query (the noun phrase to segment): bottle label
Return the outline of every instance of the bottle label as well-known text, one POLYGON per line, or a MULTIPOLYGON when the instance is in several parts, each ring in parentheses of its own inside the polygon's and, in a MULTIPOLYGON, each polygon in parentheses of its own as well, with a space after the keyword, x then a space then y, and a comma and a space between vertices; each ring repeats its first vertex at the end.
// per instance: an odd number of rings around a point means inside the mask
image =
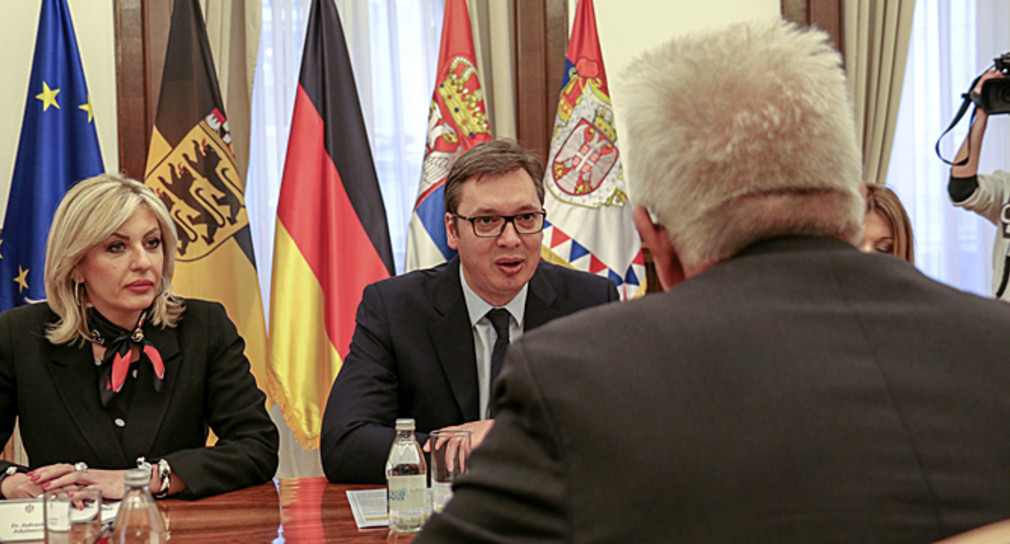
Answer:
POLYGON ((399 509, 410 510, 426 508, 426 474, 419 475, 399 476, 393 476, 388 478, 388 490, 389 510, 399 509))

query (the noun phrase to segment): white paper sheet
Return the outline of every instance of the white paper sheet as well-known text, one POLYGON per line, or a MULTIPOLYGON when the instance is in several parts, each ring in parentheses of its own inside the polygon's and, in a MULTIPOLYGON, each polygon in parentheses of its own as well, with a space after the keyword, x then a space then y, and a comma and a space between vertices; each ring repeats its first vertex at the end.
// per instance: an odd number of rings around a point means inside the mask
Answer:
POLYGON ((358 529, 376 527, 388 527, 387 500, 387 490, 383 489, 355 490, 347 490, 346 494, 358 529))

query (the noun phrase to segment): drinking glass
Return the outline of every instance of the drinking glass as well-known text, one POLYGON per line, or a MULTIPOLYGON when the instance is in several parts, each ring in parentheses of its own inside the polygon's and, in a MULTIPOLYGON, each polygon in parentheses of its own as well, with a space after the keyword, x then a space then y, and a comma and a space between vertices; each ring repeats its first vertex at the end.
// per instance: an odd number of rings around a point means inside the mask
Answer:
POLYGON ((441 512, 452 497, 452 485, 456 478, 467 470, 467 460, 471 450, 471 432, 464 430, 437 430, 430 433, 429 437, 431 452, 431 484, 432 506, 435 512, 441 512))
POLYGON ((43 499, 43 512, 45 532, 45 543, 50 544, 90 544, 96 541, 101 531, 101 491, 96 488, 62 488, 45 492, 43 499))

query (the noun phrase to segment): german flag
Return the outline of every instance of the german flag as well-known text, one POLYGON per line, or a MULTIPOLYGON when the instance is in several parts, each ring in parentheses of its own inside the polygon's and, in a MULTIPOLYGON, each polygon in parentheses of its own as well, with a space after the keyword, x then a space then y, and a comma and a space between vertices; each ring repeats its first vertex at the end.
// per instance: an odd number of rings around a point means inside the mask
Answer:
POLYGON ((264 385, 267 359, 265 325, 248 219, 244 203, 245 182, 236 166, 228 124, 198 0, 176 0, 174 4, 159 101, 146 169, 145 183, 155 189, 170 211, 179 235, 174 291, 182 296, 222 302, 246 343, 246 353, 258 382, 264 385))
POLYGON ((272 399, 278 403, 294 436, 305 449, 318 449, 322 415, 331 386, 348 351, 355 324, 355 312, 365 286, 394 274, 386 217, 367 137, 342 28, 332 0, 312 1, 277 213, 270 318, 271 341, 268 386, 272 399))

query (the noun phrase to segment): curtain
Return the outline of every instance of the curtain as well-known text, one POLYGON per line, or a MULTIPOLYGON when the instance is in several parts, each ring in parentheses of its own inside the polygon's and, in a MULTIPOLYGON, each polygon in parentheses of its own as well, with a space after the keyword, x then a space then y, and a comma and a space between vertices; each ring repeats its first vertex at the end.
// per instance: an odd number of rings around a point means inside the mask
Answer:
POLYGON ((371 0, 366 4, 358 0, 336 0, 346 34, 374 160, 386 210, 395 265, 398 273, 404 271, 407 227, 419 185, 431 95, 433 91, 443 16, 443 0, 401 0, 391 1, 371 0))
POLYGON ((467 0, 467 6, 470 14, 477 66, 480 73, 480 81, 485 94, 485 103, 492 135, 497 138, 516 138, 516 102, 514 54, 514 0, 467 0))
MULTIPOLYGON (((992 266, 990 257, 995 227, 975 214, 952 206, 946 190, 950 169, 934 154, 934 143, 949 124, 961 103, 961 97, 975 77, 992 64, 992 59, 1006 50, 1010 39, 1010 4, 1002 0, 918 0, 914 15, 905 78, 886 181, 898 194, 909 212, 916 241, 916 266, 928 275, 951 286, 991 297, 992 266)), ((1007 167, 1004 158, 1008 156, 1007 120, 999 115, 990 119, 978 170, 983 173, 1007 167)), ((968 115, 941 142, 940 151, 947 160, 953 157, 967 133, 968 115)))
POLYGON ((857 131, 861 139, 864 178, 868 183, 881 184, 886 172, 899 106, 915 0, 892 0, 884 2, 868 2, 860 0, 845 0, 843 5, 845 62, 854 106, 857 131))
MULTIPOLYGON (((269 307, 276 209, 301 61, 305 33, 311 0, 260 0, 261 23, 250 113, 250 157, 246 180, 246 206, 255 253, 258 277, 266 320, 269 327, 269 307)), ((270 408, 270 415, 280 431, 280 461, 276 477, 299 477, 322 476, 322 470, 318 454, 301 449, 285 422, 277 405, 270 408)))

